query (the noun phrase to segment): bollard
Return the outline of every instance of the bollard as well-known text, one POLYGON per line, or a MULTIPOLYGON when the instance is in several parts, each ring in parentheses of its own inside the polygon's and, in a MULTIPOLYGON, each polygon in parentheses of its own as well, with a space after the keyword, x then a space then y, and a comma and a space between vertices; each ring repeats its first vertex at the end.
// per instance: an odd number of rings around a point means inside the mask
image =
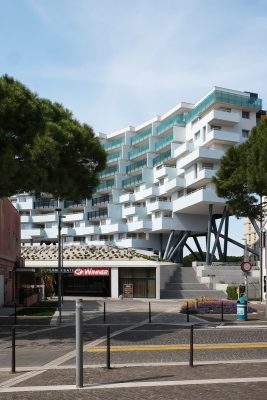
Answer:
POLYGON ((105 324, 106 320, 106 304, 104 301, 103 315, 103 321, 105 324))
POLYGON ((151 304, 149 301, 149 323, 151 323, 151 304))
POLYGON ((224 319, 224 307, 223 302, 222 300, 221 307, 221 320, 223 323, 224 319))
POLYGON ((83 303, 81 299, 77 300, 76 301, 76 387, 78 388, 82 388, 83 386, 83 303))
POLYGON ((107 369, 110 369, 111 368, 110 363, 110 326, 107 326, 107 340, 106 338, 107 346, 107 352, 106 365, 107 369))
POLYGON ((14 323, 16 326, 17 320, 17 305, 15 300, 14 305, 14 323))
POLYGON ((189 305, 187 300, 187 307, 186 311, 187 315, 187 322, 189 322, 189 305))
POLYGON ((191 325, 190 330, 190 341, 189 358, 189 366, 192 367, 193 367, 193 325, 191 325))
POLYGON ((16 371, 16 366, 15 349, 16 346, 15 341, 15 329, 13 326, 12 331, 12 349, 11 366, 11 373, 15 373, 16 371))

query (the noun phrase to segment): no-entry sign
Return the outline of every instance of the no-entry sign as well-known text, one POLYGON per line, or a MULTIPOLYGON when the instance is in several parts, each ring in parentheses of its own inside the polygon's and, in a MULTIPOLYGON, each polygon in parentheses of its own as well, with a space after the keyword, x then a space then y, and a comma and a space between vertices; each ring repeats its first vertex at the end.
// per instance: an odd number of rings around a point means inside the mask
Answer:
POLYGON ((243 272, 248 273, 251 271, 252 267, 251 263, 248 261, 246 261, 241 264, 241 268, 243 272))

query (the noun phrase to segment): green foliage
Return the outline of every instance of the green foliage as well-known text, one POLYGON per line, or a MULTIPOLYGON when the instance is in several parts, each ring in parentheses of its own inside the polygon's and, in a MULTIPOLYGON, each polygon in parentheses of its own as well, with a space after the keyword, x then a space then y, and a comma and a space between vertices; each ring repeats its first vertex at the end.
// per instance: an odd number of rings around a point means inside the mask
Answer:
MULTIPOLYGON (((195 256, 192 254, 191 253, 187 255, 183 258, 183 266, 186 267, 191 267, 192 265, 192 261, 201 261, 201 254, 199 252, 195 252, 195 256)), ((204 260, 205 262, 206 258, 206 252, 203 252, 204 260)), ((214 262, 218 261, 217 260, 216 256, 214 256, 213 259, 214 262)))
POLYGON ((239 292, 240 294, 245 292, 245 286, 241 285, 237 286, 228 286, 226 291, 227 293, 227 299, 230 300, 237 300, 238 298, 238 289, 239 287, 239 292))
POLYGON ((213 179, 218 195, 227 199, 230 212, 238 217, 246 216, 261 219, 262 204, 259 203, 258 198, 267 195, 267 119, 260 122, 256 127, 252 129, 249 139, 241 145, 229 148, 221 160, 220 168, 213 179))
POLYGON ((231 262, 242 263, 244 260, 244 256, 227 256, 227 262, 231 262))
POLYGON ((98 184, 98 172, 105 168, 106 160, 106 154, 99 140, 95 135, 91 127, 74 119, 70 111, 66 109, 61 105, 39 97, 19 82, 6 75, 0 78, 0 197, 6 197, 22 192, 47 192, 58 198, 77 200, 91 196, 93 190, 98 184))

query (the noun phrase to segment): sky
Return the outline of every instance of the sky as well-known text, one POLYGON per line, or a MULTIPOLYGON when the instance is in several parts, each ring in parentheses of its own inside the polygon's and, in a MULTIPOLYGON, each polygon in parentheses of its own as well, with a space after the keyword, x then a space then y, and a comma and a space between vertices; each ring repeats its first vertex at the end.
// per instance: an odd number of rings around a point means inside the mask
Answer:
MULTIPOLYGON (((39 95, 60 103, 71 110, 75 118, 91 125, 96 132, 110 133, 130 125, 135 126, 164 113, 182 101, 195 102, 201 98, 214 86, 256 92, 263 100, 267 98, 267 86, 263 84, 267 69, 267 0, 83 0, 0 0, 0 75, 7 73, 22 82, 39 95)), ((241 235, 242 224, 235 224, 235 236, 241 235)))

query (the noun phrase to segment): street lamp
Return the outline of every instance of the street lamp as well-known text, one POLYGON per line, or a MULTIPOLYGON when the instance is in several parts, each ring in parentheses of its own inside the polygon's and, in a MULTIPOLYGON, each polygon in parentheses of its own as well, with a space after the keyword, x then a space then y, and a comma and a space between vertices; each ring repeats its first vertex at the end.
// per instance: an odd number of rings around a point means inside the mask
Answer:
POLYGON ((58 213, 58 302, 59 318, 59 322, 61 325, 62 319, 62 267, 61 269, 62 261, 62 254, 61 256, 62 251, 61 232, 61 228, 62 218, 66 217, 61 215, 61 208, 55 208, 58 213))

